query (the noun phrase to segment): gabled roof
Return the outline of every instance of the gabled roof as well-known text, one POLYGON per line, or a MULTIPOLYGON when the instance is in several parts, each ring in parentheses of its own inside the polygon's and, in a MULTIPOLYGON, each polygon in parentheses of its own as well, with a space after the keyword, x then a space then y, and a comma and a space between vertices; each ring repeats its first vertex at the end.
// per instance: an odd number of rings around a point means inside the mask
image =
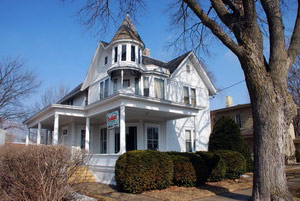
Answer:
POLYGON ((210 111, 216 113, 217 113, 221 112, 230 111, 246 108, 251 108, 251 104, 249 103, 245 104, 240 104, 233 106, 223 108, 215 110, 210 111))
POLYGON ((136 30, 136 29, 131 20, 130 19, 128 12, 127 14, 121 25, 116 33, 112 39, 110 43, 111 43, 118 40, 127 39, 131 39, 136 40, 140 42, 145 46, 144 43, 136 30))
POLYGON ((80 90, 83 83, 80 84, 76 87, 70 92, 66 95, 60 100, 56 103, 58 104, 62 104, 64 101, 68 100, 68 99, 73 97, 81 92, 81 90, 80 90))

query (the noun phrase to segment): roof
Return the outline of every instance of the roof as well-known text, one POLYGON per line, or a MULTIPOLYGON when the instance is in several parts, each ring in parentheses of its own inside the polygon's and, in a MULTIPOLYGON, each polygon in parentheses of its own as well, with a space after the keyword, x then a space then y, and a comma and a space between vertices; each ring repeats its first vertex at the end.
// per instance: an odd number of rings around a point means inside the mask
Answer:
POLYGON ((240 104, 235 106, 227 107, 211 111, 212 112, 217 113, 222 112, 235 110, 244 108, 251 107, 251 104, 249 103, 245 104, 240 104))
POLYGON ((167 69, 171 72, 169 73, 173 73, 184 59, 188 56, 191 51, 188 52, 172 60, 167 63, 144 55, 142 57, 142 63, 146 65, 151 64, 166 68, 167 69))
POLYGON ((145 46, 144 43, 136 30, 136 29, 131 20, 130 19, 128 12, 125 18, 120 26, 118 30, 112 39, 110 43, 111 43, 118 40, 127 39, 131 39, 136 40, 140 42, 145 46))
POLYGON ((83 83, 82 83, 80 84, 76 87, 70 92, 66 95, 60 100, 56 103, 59 104, 61 104, 62 103, 70 98, 71 98, 80 93, 82 91, 80 90, 83 83))

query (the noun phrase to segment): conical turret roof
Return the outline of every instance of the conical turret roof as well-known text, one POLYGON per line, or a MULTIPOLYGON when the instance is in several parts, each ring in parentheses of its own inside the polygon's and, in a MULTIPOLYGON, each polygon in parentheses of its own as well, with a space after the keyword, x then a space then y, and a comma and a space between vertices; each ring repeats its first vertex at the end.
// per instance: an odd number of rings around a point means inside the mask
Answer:
POLYGON ((121 25, 116 33, 112 39, 110 43, 114 42, 115 41, 125 39, 129 39, 136 40, 140 42, 144 45, 144 43, 136 30, 136 29, 131 20, 130 19, 128 12, 127 14, 121 25))

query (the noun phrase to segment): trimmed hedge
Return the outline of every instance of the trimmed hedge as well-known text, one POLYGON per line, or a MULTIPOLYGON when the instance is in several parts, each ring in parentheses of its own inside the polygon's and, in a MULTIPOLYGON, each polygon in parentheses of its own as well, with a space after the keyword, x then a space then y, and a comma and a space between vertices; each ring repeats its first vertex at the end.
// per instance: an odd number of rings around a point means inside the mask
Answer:
POLYGON ((173 175, 173 163, 168 154, 162 152, 156 151, 144 150, 146 151, 130 151, 120 156, 116 163, 116 167, 115 172, 116 180, 120 190, 131 193, 140 193, 144 191, 158 189, 164 189, 171 185, 172 185, 173 175))
POLYGON ((193 153, 170 152, 169 152, 167 152, 171 157, 173 161, 174 165, 174 172, 173 181, 175 185, 182 186, 190 187, 202 184, 206 182, 207 178, 207 172, 208 172, 206 163, 205 162, 200 156, 193 153))
POLYGON ((201 156, 205 161, 207 165, 208 169, 208 181, 214 181, 212 182, 219 181, 225 178, 226 172, 226 164, 220 155, 217 154, 212 152, 207 152, 202 151, 196 153, 201 156))
POLYGON ((240 175, 246 172, 246 161, 243 155, 238 152, 234 151, 224 150, 217 150, 219 151, 215 151, 215 153, 221 156, 224 161, 226 165, 226 173, 225 178, 230 179, 236 179, 240 177, 240 175))

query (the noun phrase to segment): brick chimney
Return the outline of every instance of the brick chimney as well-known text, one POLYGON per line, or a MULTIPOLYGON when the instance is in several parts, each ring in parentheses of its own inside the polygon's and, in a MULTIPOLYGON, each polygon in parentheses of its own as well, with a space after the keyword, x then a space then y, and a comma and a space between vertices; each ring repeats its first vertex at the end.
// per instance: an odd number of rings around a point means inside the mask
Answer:
POLYGON ((233 106, 233 101, 232 96, 226 96, 226 101, 225 105, 226 107, 230 107, 233 106))
POLYGON ((150 49, 146 48, 143 50, 143 55, 150 57, 150 49))

